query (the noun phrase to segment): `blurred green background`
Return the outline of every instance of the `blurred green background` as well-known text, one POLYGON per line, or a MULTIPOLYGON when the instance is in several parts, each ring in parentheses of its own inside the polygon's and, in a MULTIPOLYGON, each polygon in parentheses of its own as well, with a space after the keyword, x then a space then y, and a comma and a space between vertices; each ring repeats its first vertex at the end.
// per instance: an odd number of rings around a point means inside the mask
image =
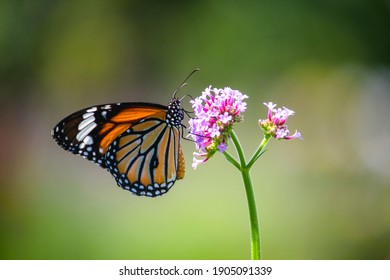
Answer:
MULTIPOLYGON (((177 86, 192 69, 201 68, 179 95, 198 95, 210 84, 216 87, 230 86, 250 96, 244 123, 235 128, 249 157, 263 136, 256 121, 266 116, 265 100, 294 110, 297 114, 289 120, 289 129, 301 131, 305 141, 270 141, 267 151, 252 170, 253 179, 261 224, 263 258, 268 259, 390 259, 390 109, 390 4, 384 0, 362 1, 119 1, 4 1, 0 2, 0 142, 0 259, 250 259, 249 224, 245 193, 240 174, 219 154, 194 171, 191 166, 194 144, 189 141, 182 141, 187 165, 186 179, 177 182, 167 195, 153 199, 136 197, 118 188, 109 173, 82 158, 63 151, 51 138, 50 130, 65 116, 79 109, 92 105, 124 101, 141 101, 167 104, 177 86)), ((182 106, 190 109, 187 97, 182 106)))

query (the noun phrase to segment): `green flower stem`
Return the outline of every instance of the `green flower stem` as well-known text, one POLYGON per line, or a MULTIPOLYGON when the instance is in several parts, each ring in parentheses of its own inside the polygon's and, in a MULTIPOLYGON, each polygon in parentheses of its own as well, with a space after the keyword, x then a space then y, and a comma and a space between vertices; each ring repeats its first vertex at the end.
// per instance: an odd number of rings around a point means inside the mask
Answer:
POLYGON ((242 169, 244 169, 246 166, 246 162, 244 153, 241 147, 241 145, 238 139, 238 138, 233 130, 232 130, 230 134, 231 137, 238 155, 240 160, 241 168, 242 169))
POLYGON ((264 152, 265 147, 271 137, 270 135, 266 135, 260 144, 251 158, 248 163, 246 163, 245 156, 242 148, 238 138, 233 130, 230 135, 236 149, 237 153, 239 157, 239 162, 232 156, 226 151, 223 153, 227 160, 233 164, 241 173, 245 187, 249 211, 251 231, 251 256, 252 260, 261 260, 261 250, 260 235, 258 218, 254 192, 253 188, 250 174, 250 170, 253 165, 256 161, 264 152))
POLYGON ((240 163, 236 162, 238 161, 226 151, 224 152, 223 153, 223 154, 227 160, 233 164, 239 171, 241 171, 241 167, 240 163))
MULTIPOLYGON (((258 158, 261 154, 269 138, 268 139, 264 139, 252 157, 250 163, 246 164, 245 156, 240 143, 236 135, 233 130, 231 133, 231 137, 235 147, 240 160, 240 167, 239 169, 242 175, 243 180, 245 187, 248 205, 249 211, 250 222, 251 230, 251 260, 261 260, 261 253, 260 234, 256 203, 250 173, 250 169, 253 164, 258 158)), ((229 154, 224 153, 228 160, 234 164, 233 161, 234 161, 238 164, 229 154)))
POLYGON ((251 230, 251 260, 261 260, 261 252, 260 235, 258 218, 256 205, 255 198, 250 175, 248 170, 242 170, 242 177, 244 182, 247 198, 249 211, 251 230))
POLYGON ((249 170, 252 166, 261 155, 265 152, 264 150, 266 145, 271 137, 271 135, 267 134, 266 133, 264 138, 251 158, 246 166, 249 170))

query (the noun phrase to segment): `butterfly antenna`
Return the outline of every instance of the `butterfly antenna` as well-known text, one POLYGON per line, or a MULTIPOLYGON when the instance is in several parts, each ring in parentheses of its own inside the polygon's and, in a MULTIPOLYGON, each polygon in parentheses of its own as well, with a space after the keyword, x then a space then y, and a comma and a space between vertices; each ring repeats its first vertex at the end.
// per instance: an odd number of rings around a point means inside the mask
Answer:
POLYGON ((183 87, 189 85, 186 82, 194 73, 200 70, 201 69, 197 68, 193 70, 184 80, 180 85, 175 91, 173 94, 173 98, 175 98, 178 91, 183 87))
POLYGON ((182 98, 178 99, 181 101, 186 97, 190 97, 191 100, 196 100, 189 94, 184 95, 182 98))

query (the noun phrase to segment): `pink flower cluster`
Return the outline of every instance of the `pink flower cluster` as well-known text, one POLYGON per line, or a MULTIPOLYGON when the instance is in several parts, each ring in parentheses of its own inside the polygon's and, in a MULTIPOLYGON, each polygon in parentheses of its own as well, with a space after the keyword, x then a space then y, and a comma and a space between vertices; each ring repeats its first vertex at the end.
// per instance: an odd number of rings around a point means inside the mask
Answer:
POLYGON ((190 119, 190 134, 195 141, 198 152, 194 152, 193 162, 192 166, 196 168, 198 164, 206 162, 216 151, 224 152, 227 147, 228 139, 234 123, 243 121, 242 113, 245 111, 247 104, 243 100, 249 97, 236 90, 226 87, 222 89, 212 88, 210 86, 203 91, 201 96, 191 101, 192 107, 194 111, 195 118, 190 119))
POLYGON ((296 138, 303 139, 300 133, 296 130, 294 134, 291 136, 286 124, 288 117, 294 114, 295 112, 285 107, 275 109, 276 105, 271 102, 267 103, 263 103, 268 109, 268 115, 267 119, 263 120, 259 119, 259 126, 264 130, 265 134, 271 135, 273 137, 277 139, 281 139, 290 140, 296 138))

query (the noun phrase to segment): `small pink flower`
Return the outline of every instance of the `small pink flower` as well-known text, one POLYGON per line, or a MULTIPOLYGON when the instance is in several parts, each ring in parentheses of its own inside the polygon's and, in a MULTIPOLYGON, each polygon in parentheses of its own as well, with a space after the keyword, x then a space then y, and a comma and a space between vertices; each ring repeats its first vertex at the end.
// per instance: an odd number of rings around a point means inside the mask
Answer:
POLYGON ((280 140, 281 139, 290 140, 296 138, 303 139, 300 133, 297 131, 291 136, 286 124, 288 117, 294 115, 295 112, 285 107, 275 109, 276 105, 271 102, 267 103, 263 103, 268 109, 267 119, 263 120, 259 119, 259 126, 264 130, 265 134, 270 135, 275 138, 280 140))

